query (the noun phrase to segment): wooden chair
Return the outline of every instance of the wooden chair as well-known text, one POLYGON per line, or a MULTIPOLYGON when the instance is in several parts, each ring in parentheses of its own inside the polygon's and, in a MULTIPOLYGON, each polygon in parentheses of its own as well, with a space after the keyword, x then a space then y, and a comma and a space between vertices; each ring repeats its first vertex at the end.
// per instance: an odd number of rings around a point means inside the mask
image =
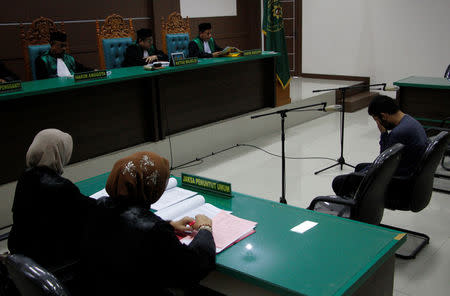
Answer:
POLYGON ((123 60, 126 49, 133 41, 135 34, 131 17, 127 23, 123 18, 123 17, 117 14, 112 14, 106 18, 101 28, 97 19, 96 23, 97 41, 98 47, 100 66, 103 69, 111 69, 120 67, 123 60))
POLYGON ((179 12, 173 12, 168 16, 167 23, 164 19, 164 17, 161 18, 161 28, 162 46, 161 50, 165 52, 170 56, 170 50, 168 49, 167 38, 167 34, 171 38, 174 43, 172 47, 175 47, 177 51, 183 51, 187 50, 186 39, 187 35, 187 45, 189 42, 189 38, 191 31, 189 23, 189 19, 187 16, 184 20, 179 12))
POLYGON ((51 33, 56 31, 60 31, 65 33, 64 27, 64 23, 61 23, 60 28, 57 27, 53 20, 43 17, 34 20, 27 31, 25 31, 24 25, 20 23, 20 29, 21 33, 20 35, 23 47, 23 51, 25 63, 26 76, 28 80, 36 79, 35 66, 35 59, 50 48, 49 42, 51 33))

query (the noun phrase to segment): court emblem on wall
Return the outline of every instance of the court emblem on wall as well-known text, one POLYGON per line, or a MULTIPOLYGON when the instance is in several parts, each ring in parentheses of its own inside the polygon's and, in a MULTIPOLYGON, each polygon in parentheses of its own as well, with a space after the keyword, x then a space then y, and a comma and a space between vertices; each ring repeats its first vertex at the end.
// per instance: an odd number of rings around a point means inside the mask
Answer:
POLYGON ((267 10, 270 11, 273 17, 272 17, 268 19, 268 23, 267 30, 271 32, 277 32, 283 29, 284 28, 283 17, 283 10, 279 0, 269 0, 267 10))

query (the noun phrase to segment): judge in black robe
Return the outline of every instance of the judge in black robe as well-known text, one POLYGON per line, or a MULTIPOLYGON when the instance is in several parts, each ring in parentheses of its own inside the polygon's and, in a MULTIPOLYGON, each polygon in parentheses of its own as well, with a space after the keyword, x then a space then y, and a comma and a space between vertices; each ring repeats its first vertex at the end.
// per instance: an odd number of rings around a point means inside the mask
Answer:
POLYGON ((212 27, 210 23, 201 23, 199 26, 199 36, 192 40, 189 44, 189 57, 208 58, 217 57, 221 56, 221 52, 223 49, 217 44, 212 36, 212 27))
POLYGON ((37 57, 35 61, 36 80, 58 77, 69 76, 76 73, 92 71, 93 69, 85 66, 80 63, 72 56, 66 53, 67 45, 67 37, 65 33, 57 31, 50 34, 50 44, 51 46, 50 50, 37 57), (62 71, 61 66, 66 68, 66 71, 62 71), (58 62, 62 62, 62 63, 58 68, 58 62))
POLYGON ((153 42, 153 38, 151 29, 141 29, 137 31, 137 38, 136 43, 129 45, 126 51, 124 60, 121 67, 142 66, 153 62, 160 61, 168 61, 168 56, 162 51, 157 49, 153 42))

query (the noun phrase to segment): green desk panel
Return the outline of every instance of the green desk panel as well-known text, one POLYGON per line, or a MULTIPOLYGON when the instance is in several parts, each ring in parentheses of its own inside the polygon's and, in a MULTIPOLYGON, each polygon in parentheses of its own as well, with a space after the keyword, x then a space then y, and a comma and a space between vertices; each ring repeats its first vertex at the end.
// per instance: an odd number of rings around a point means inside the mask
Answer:
MULTIPOLYGON (((315 212, 234 192, 234 197, 230 200, 204 194, 206 201, 225 210, 231 210, 236 216, 258 222, 256 233, 217 255, 217 270, 266 289, 285 295, 347 295, 352 293, 363 284, 365 280, 373 274, 379 266, 392 256, 404 241, 395 239, 399 232, 375 226, 315 212), (291 232, 291 228, 307 220, 316 222, 319 224, 302 234, 291 232), (249 251, 248 245, 253 246, 249 251)), ((84 195, 90 195, 104 188, 108 173, 76 183, 84 195)))
POLYGON ((108 78, 81 82, 74 82, 73 78, 66 77, 64 78, 55 78, 25 82, 22 83, 23 88, 20 92, 15 92, 0 94, 0 100, 6 100, 28 96, 50 93, 96 85, 100 85, 140 78, 152 77, 174 73, 193 70, 208 67, 212 67, 229 64, 251 61, 279 56, 279 53, 265 52, 263 54, 259 55, 244 57, 226 57, 206 59, 199 59, 198 64, 174 67, 169 67, 153 71, 145 70, 142 66, 112 69, 108 78))
POLYGON ((450 81, 442 77, 428 77, 412 76, 395 82, 394 81, 394 85, 404 87, 418 87, 423 88, 444 89, 450 89, 450 81))

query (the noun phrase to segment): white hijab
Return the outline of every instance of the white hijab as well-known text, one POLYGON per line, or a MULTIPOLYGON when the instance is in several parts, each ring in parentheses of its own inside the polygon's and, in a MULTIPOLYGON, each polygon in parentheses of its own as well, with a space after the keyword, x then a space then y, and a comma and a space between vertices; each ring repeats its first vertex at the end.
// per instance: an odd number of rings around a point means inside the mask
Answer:
POLYGON ((59 174, 63 174, 63 168, 69 161, 72 155, 73 145, 72 136, 57 129, 46 129, 39 132, 34 139, 26 154, 26 166, 29 167, 45 166, 55 171, 59 174))

